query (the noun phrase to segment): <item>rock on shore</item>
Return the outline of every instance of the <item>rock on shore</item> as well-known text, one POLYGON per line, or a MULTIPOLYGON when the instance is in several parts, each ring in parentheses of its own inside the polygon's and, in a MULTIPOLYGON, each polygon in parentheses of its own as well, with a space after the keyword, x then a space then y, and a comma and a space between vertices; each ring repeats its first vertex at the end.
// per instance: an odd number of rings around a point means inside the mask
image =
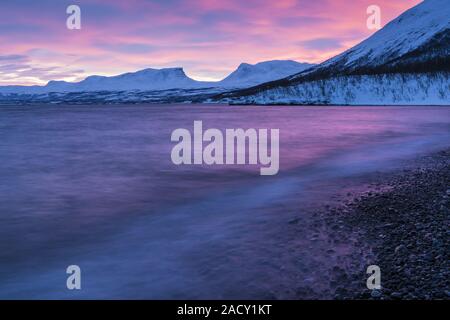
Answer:
POLYGON ((381 269, 381 290, 370 291, 365 287, 367 276, 364 269, 347 271, 348 282, 336 288, 335 299, 450 299, 450 191, 450 149, 420 159, 407 169, 388 178, 384 181, 376 181, 378 192, 366 192, 347 204, 333 210, 327 219, 330 230, 338 234, 351 232, 360 238, 359 256, 354 259, 364 259, 367 265, 378 265, 381 269), (343 223, 345 227, 335 228, 343 223))

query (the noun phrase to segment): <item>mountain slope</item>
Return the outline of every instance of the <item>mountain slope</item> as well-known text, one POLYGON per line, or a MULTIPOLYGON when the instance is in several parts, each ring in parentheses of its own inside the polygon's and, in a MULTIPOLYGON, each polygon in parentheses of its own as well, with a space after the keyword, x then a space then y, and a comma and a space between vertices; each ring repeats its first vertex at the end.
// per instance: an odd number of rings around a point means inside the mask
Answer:
POLYGON ((304 63, 300 63, 290 60, 276 60, 272 61, 269 61, 258 63, 254 65, 243 63, 239 66, 237 70, 232 73, 220 82, 220 86, 228 87, 253 86, 267 82, 281 79, 305 70, 313 66, 313 64, 304 63))
MULTIPOLYGON (((420 4, 403 13, 369 38, 352 48, 322 64, 321 68, 331 68, 341 71, 347 71, 356 70, 362 66, 374 68, 385 65, 395 65, 400 58, 408 54, 426 46, 437 38, 448 36, 448 31, 450 27, 450 4, 448 0, 426 0, 420 4)), ((424 53, 429 52, 431 56, 437 53, 427 49, 424 53)), ((424 55, 424 58, 429 58, 424 55)))
MULTIPOLYGON (((438 84, 445 87, 448 80, 448 72, 450 72, 450 6, 447 0, 425 0, 425 1, 405 12, 382 29, 361 43, 339 55, 317 66, 300 73, 278 81, 271 82, 250 88, 220 95, 216 99, 224 101, 240 101, 244 103, 250 103, 250 101, 263 101, 254 97, 260 95, 275 97, 280 97, 279 93, 284 89, 293 86, 297 86, 311 82, 347 76, 422 73, 431 73, 444 72, 443 83, 438 84), (278 91, 277 95, 265 94, 265 91, 278 91)), ((290 101, 299 101, 299 103, 308 103, 303 97, 291 97, 290 101)), ((323 95, 309 101, 309 103, 318 103, 325 100, 323 95)), ((379 79, 372 84, 383 85, 379 79)), ((278 103, 275 98, 266 103, 278 103)), ((377 100, 372 102, 377 105, 377 100)), ((346 91, 348 87, 341 90, 346 91)), ((405 100, 410 101, 411 97, 405 100)), ((359 95, 356 91, 354 95, 359 95)), ((338 103, 332 101, 328 103, 338 103)))
POLYGON ((308 81, 300 84, 281 87, 277 87, 250 95, 222 99, 221 102, 226 102, 232 104, 284 105, 288 104, 305 105, 450 105, 450 82, 448 73, 417 73, 415 74, 396 74, 356 75, 308 81))

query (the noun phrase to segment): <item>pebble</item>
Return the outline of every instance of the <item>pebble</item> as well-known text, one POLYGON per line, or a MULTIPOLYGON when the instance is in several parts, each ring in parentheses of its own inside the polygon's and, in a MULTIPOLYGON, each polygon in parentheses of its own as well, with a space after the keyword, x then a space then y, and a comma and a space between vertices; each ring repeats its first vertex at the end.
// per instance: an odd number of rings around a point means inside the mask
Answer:
POLYGON ((450 196, 450 161, 449 152, 443 152, 417 161, 424 164, 416 169, 401 171, 393 177, 382 177, 374 183, 383 187, 379 193, 373 193, 372 196, 353 194, 355 198, 347 207, 347 214, 334 219, 328 226, 335 226, 337 238, 343 238, 339 235, 351 230, 356 237, 354 243, 358 251, 356 259, 380 266, 383 280, 383 293, 378 290, 369 291, 360 284, 362 271, 354 275, 347 271, 351 281, 359 284, 359 286, 350 285, 349 292, 354 292, 354 298, 364 299, 388 297, 392 299, 450 299, 447 279, 450 279, 450 270, 447 263, 448 249, 450 245, 450 218, 448 204, 450 196), (343 219, 345 230, 338 230, 338 219, 343 219))
POLYGON ((380 298, 382 296, 382 292, 379 290, 373 290, 371 293, 371 297, 376 298, 380 298))

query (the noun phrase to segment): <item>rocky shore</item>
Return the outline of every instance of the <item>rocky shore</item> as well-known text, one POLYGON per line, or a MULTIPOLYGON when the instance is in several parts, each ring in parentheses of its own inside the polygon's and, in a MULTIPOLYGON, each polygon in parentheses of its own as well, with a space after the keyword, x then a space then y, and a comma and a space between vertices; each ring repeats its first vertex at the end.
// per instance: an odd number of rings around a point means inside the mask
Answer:
POLYGON ((345 281, 336 286, 334 297, 338 299, 450 299, 450 167, 450 149, 418 159, 407 165, 402 171, 373 182, 370 191, 357 196, 350 201, 336 208, 331 208, 327 220, 328 229, 337 238, 348 239, 351 233, 357 250, 354 259, 362 267, 358 270, 336 270, 345 281), (368 290, 365 283, 368 276, 362 266, 366 267, 371 264, 378 265, 381 270, 381 290, 368 290))

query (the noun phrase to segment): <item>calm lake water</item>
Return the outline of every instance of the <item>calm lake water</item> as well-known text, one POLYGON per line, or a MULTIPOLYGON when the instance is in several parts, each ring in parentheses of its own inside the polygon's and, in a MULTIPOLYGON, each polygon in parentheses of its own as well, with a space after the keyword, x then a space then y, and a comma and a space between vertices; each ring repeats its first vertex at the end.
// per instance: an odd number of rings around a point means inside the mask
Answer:
POLYGON ((252 107, 197 105, 155 105, 149 106, 55 106, 0 107, 0 298, 260 298, 329 297, 330 267, 351 268, 351 245, 332 243, 322 234, 319 242, 312 234, 320 231, 310 225, 311 212, 336 198, 336 194, 356 188, 358 177, 373 173, 394 170, 404 159, 450 146, 450 107, 252 107), (259 176, 259 167, 225 166, 174 166, 170 159, 172 131, 178 128, 193 130, 194 120, 202 120, 204 128, 269 128, 280 129, 280 173, 275 176, 259 176), (75 264, 82 269, 82 291, 66 290, 66 267, 75 264), (302 220, 295 228, 288 223, 293 217, 302 220))

